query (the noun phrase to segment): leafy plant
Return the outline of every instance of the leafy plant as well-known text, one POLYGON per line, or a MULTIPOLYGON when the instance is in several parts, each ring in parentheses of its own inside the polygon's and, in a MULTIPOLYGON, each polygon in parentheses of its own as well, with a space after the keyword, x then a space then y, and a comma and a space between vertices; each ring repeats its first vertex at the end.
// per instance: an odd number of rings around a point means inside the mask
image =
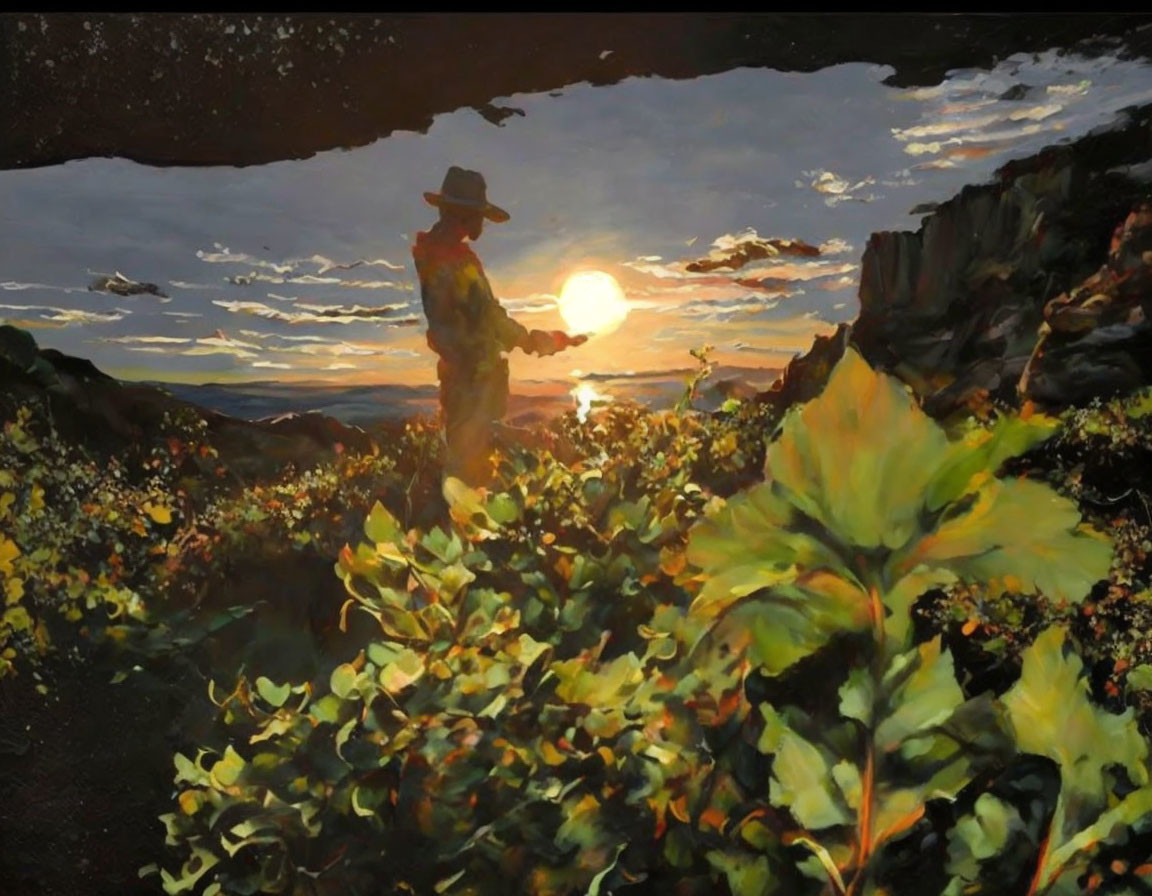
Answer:
POLYGON ((653 864, 626 851, 619 830, 661 830, 690 823, 711 763, 701 736, 702 717, 732 715, 740 659, 728 658, 727 705, 714 680, 668 680, 659 671, 679 650, 674 634, 655 626, 682 617, 688 598, 674 582, 683 535, 705 501, 699 488, 671 479, 659 491, 632 502, 620 461, 578 472, 523 458, 505 467, 505 491, 484 495, 450 480, 446 490, 454 526, 422 533, 405 528, 379 503, 364 524, 365 544, 342 551, 337 569, 349 593, 341 624, 367 617, 377 633, 352 662, 340 665, 323 681, 297 686, 245 681, 221 704, 234 741, 215 760, 179 758, 180 810, 166 817, 172 843, 183 843, 190 854, 180 873, 164 877, 167 892, 180 893, 205 877, 225 891, 380 892, 381 861, 389 862, 388 891, 507 893, 510 868, 526 892, 559 894, 604 885, 610 875, 653 864), (212 774, 225 760, 236 775, 212 774))
MULTIPOLYGON (((976 582, 1002 590, 1039 592, 1058 600, 1078 601, 1107 573, 1112 549, 1106 540, 1080 527, 1077 507, 1039 482, 995 479, 1000 464, 1049 436, 1055 422, 1038 417, 1005 418, 956 442, 918 409, 899 382, 875 373, 851 350, 837 366, 821 398, 787 415, 780 438, 768 448, 765 482, 735 497, 694 530, 688 557, 708 575, 691 613, 717 621, 751 603, 743 617, 755 629, 754 657, 764 674, 779 675, 848 632, 867 636, 867 642, 845 666, 836 713, 810 713, 795 705, 761 706, 765 724, 757 747, 774 758, 769 803, 787 809, 798 828, 786 836, 810 849, 818 861, 812 867, 836 894, 872 892, 884 870, 884 847, 921 820, 931 799, 953 799, 983 774, 1003 765, 1015 749, 1083 761, 1083 751, 1068 756, 1058 728, 1025 719, 1041 684, 1053 688, 1046 705, 1077 706, 1084 717, 1125 736, 1114 755, 1142 774, 1143 746, 1130 717, 1110 717, 1090 707, 1075 675, 1047 676, 1035 670, 1051 656, 1051 636, 1045 635, 1025 655, 1023 681, 1003 699, 1013 726, 1004 725, 992 694, 966 695, 957 680, 953 660, 938 640, 912 645, 909 606, 926 590, 958 582, 976 582)), ((1078 800, 1077 789, 1066 782, 1047 849, 1067 835, 1064 807, 1078 800)), ((1037 885, 1046 888, 1057 873, 1045 864, 1037 885)), ((1140 796, 1128 804, 1134 813, 1144 805, 1140 796)))
POLYGON ((177 758, 177 807, 164 820, 183 865, 162 877, 166 892, 557 894, 624 892, 859 894, 895 893, 913 879, 927 892, 1064 894, 1106 879, 1120 886, 1149 876, 1137 855, 1148 834, 1147 750, 1131 712, 1112 714, 1095 704, 1064 629, 1050 628, 1022 651, 1019 680, 998 692, 974 687, 944 637, 917 637, 911 608, 927 591, 964 587, 1074 605, 1109 571, 1112 544, 1082 523, 1078 507, 1042 481, 998 476, 1007 462, 1046 441, 1060 424, 1040 415, 1006 417, 950 435, 920 411, 905 388, 847 351, 820 397, 788 413, 771 441, 775 417, 750 403, 714 418, 613 408, 582 425, 562 424, 586 460, 566 467, 540 451, 505 454, 492 491, 473 491, 450 479, 444 491, 449 518, 437 526, 414 525, 391 493, 366 516, 363 543, 341 550, 336 570, 348 594, 341 615, 351 657, 308 683, 245 675, 225 697, 212 688, 223 721, 210 747, 177 758))
POLYGON ((0 431, 0 586, 5 602, 0 621, 0 677, 37 664, 53 645, 52 631, 62 623, 85 627, 94 637, 117 630, 126 621, 142 621, 167 579, 167 563, 175 549, 171 540, 182 513, 176 489, 177 471, 185 455, 199 453, 203 444, 196 436, 173 425, 170 441, 132 461, 113 458, 104 461, 62 441, 53 428, 30 407, 21 407, 0 431))

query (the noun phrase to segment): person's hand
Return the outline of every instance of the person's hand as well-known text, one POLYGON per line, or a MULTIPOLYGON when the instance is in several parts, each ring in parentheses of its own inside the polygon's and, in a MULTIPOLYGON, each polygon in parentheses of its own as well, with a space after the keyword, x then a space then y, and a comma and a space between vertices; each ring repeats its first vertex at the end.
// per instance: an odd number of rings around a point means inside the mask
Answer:
POLYGON ((533 348, 538 355, 545 356, 555 354, 566 348, 583 344, 588 339, 586 335, 571 336, 561 329, 552 331, 533 331, 533 348))

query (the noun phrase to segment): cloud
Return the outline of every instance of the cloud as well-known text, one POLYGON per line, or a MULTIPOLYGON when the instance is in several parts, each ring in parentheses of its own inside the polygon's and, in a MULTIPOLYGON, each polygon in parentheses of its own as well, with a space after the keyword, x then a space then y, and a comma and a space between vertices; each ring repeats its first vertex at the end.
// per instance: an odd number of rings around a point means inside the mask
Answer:
MULTIPOLYGON (((378 267, 393 272, 405 271, 404 266, 382 258, 356 260, 348 262, 340 262, 320 254, 277 261, 263 259, 244 252, 236 252, 216 242, 213 251, 197 250, 196 255, 201 261, 213 264, 241 265, 253 269, 251 273, 230 275, 224 279, 235 285, 250 285, 255 282, 278 284, 317 285, 330 285, 348 288, 412 290, 412 284, 390 280, 358 280, 322 276, 333 271, 345 271, 360 268, 378 267)), ((188 288, 201 288, 193 283, 188 288)))
POLYGON ((29 283, 14 281, 2 281, 0 284, 0 290, 9 291, 20 291, 33 290, 56 291, 66 293, 84 292, 84 289, 73 287, 64 287, 39 283, 29 283))
POLYGON ((840 238, 833 238, 822 243, 819 248, 821 255, 829 255, 842 254, 853 251, 855 247, 846 241, 840 238))
POLYGON ((21 325, 28 327, 62 327, 74 325, 84 325, 110 323, 121 320, 132 313, 125 309, 116 309, 111 312, 99 312, 38 305, 16 305, 0 304, 0 310, 40 312, 37 318, 21 320, 21 325))
POLYGON ((847 179, 827 170, 802 171, 803 178, 807 178, 807 183, 802 180, 795 180, 796 187, 809 187, 825 196, 825 204, 832 207, 847 201, 872 202, 882 197, 870 192, 861 192, 867 187, 875 184, 875 178, 867 177, 854 183, 847 179))
POLYGON ((292 324, 313 323, 346 324, 370 322, 392 326, 411 326, 419 323, 421 319, 413 315, 398 317, 395 313, 409 307, 408 303, 392 304, 383 306, 294 304, 290 310, 281 310, 260 302, 214 300, 213 304, 237 314, 243 314, 292 324))
POLYGON ((228 355, 243 359, 249 359, 256 358, 261 350, 260 346, 229 337, 222 330, 217 330, 215 336, 197 339, 194 345, 189 348, 177 350, 178 354, 187 356, 228 355))
POLYGON ((251 361, 253 367, 265 367, 269 370, 358 370, 355 365, 347 363, 347 358, 381 359, 390 358, 418 358, 418 352, 395 348, 384 343, 358 343, 327 339, 323 336, 305 335, 285 335, 242 329, 243 340, 219 330, 213 334, 199 338, 155 335, 111 336, 101 341, 121 344, 129 350, 154 355, 177 355, 185 357, 201 357, 213 355, 224 355, 251 361), (320 359, 338 359, 324 367, 312 367, 301 356, 320 359), (298 357, 303 364, 295 362, 298 357))
POLYGON ((1064 106, 1059 104, 1048 104, 1028 107, 1023 109, 1015 108, 980 116, 964 118, 950 118, 901 129, 892 129, 893 136, 901 142, 930 137, 955 135, 981 131, 992 125, 1007 122, 1030 121, 1042 121, 1064 111, 1064 106))
POLYGON ((179 289, 190 290, 216 290, 220 288, 217 284, 203 284, 177 280, 168 280, 169 285, 179 289))
MULTIPOLYGON (((256 272, 248 274, 239 274, 226 277, 226 281, 234 285, 247 286, 257 282, 281 285, 290 284, 310 286, 337 286, 343 288, 382 289, 390 289, 398 291, 413 291, 412 284, 389 280, 368 281, 364 280, 346 280, 336 277, 326 277, 309 274, 290 277, 271 275, 256 272)), ((279 297, 283 300, 291 300, 279 297)))
POLYGON ((725 234, 713 241, 711 250, 707 256, 685 264, 685 271, 693 273, 707 273, 722 268, 733 270, 740 269, 752 261, 784 256, 797 257, 818 257, 821 253, 820 248, 797 239, 761 238, 755 230, 750 229, 738 235, 725 234))
POLYGON ((103 337, 100 341, 108 343, 129 344, 187 344, 193 341, 191 338, 182 338, 157 335, 140 335, 136 336, 103 337))
POLYGON ((1049 85, 1045 90, 1050 94, 1066 96, 1085 96, 1092 85, 1091 80, 1085 79, 1073 84, 1061 84, 1049 85))
POLYGON ((257 268, 272 270, 278 273, 287 273, 295 270, 295 264, 291 261, 278 263, 257 258, 247 253, 233 252, 227 247, 215 242, 215 252, 196 251, 196 256, 202 261, 210 263, 240 264, 257 268))
MULTIPOLYGON (((352 342, 315 335, 285 335, 261 331, 244 329, 239 331, 242 336, 260 342, 259 350, 264 353, 284 359, 300 359, 290 367, 304 369, 342 369, 331 365, 323 368, 308 367, 302 356, 319 359, 330 358, 362 358, 369 361, 401 358, 412 359, 423 357, 418 352, 379 342, 352 342)), ((347 369, 360 369, 352 365, 347 365, 347 369)))
POLYGON ((210 263, 240 264, 258 268, 273 270, 278 273, 287 273, 297 271, 302 264, 315 267, 320 274, 333 270, 348 270, 363 266, 368 267, 378 266, 394 271, 404 271, 404 266, 382 258, 374 259, 360 259, 350 262, 339 262, 317 253, 307 257, 292 258, 281 262, 276 262, 260 259, 247 253, 233 251, 219 243, 214 243, 214 252, 197 251, 196 255, 203 261, 210 263))
POLYGON ((1031 138, 1048 139, 1054 134, 1099 123, 1102 111, 1142 104, 1152 92, 1147 89, 1146 75, 1135 77, 1134 63, 1109 55, 1086 56, 1053 51, 1038 54, 1020 55, 1004 60, 990 71, 961 73, 947 78, 935 87, 908 91, 903 98, 923 104, 919 122, 891 130, 894 139, 903 144, 905 153, 916 156, 944 156, 915 166, 917 170, 958 168, 965 161, 1016 149, 1020 143, 1036 143, 1031 138))
POLYGON ((225 355, 247 360, 258 358, 262 348, 255 344, 232 338, 221 330, 217 330, 212 336, 186 339, 157 336, 130 336, 110 338, 104 341, 125 344, 128 351, 156 354, 175 355, 190 357, 225 355))
MULTIPOLYGON (((623 265, 650 280, 630 283, 627 290, 633 310, 650 310, 661 315, 679 315, 696 323, 702 320, 722 321, 773 310, 780 301, 805 294, 800 285, 812 282, 818 285, 857 272, 860 265, 850 261, 822 257, 841 255, 853 251, 854 246, 840 238, 831 238, 818 245, 787 238, 763 238, 753 228, 734 234, 726 234, 714 240, 708 256, 687 261, 670 261, 654 255, 639 256, 623 265)), ((838 283, 825 289, 841 288, 838 283)))
POLYGON ((858 269, 858 265, 848 262, 839 263, 831 262, 810 262, 806 263, 786 263, 748 269, 739 282, 745 280, 766 280, 778 282, 804 282, 849 273, 858 269))
POLYGON ((88 291, 107 293, 125 297, 140 295, 152 295, 166 302, 171 298, 155 283, 136 281, 117 271, 111 275, 95 273, 95 277, 88 286, 88 291))
POLYGON ((242 335, 252 338, 262 340, 278 340, 290 342, 321 342, 330 343, 338 341, 327 337, 316 335, 307 334, 299 335, 285 335, 268 332, 242 329, 239 331, 242 335))
POLYGON ((331 344, 319 343, 309 343, 287 346, 279 346, 275 348, 275 352, 318 356, 371 356, 379 353, 379 349, 355 345, 350 343, 340 342, 331 344))
POLYGON ((997 143, 1003 145, 1047 131, 1062 131, 1067 126, 1061 122, 1055 122, 1049 125, 1034 124, 1007 130, 981 132, 963 136, 954 136, 946 139, 926 142, 913 142, 906 144, 904 152, 914 156, 939 153, 946 147, 963 145, 973 143, 997 143))
POLYGON ((545 293, 534 293, 522 298, 501 299, 500 303, 510 312, 514 314, 525 314, 542 313, 556 310, 558 306, 558 297, 554 295, 545 293))
POLYGON ((831 280, 822 281, 814 285, 818 288, 825 290, 832 291, 856 287, 858 283, 856 278, 848 276, 844 276, 831 280))
POLYGON ((347 263, 337 262, 318 254, 303 260, 319 265, 319 273, 325 273, 330 270, 348 270, 363 266, 379 266, 396 272, 405 270, 404 265, 394 263, 385 259, 362 259, 347 263))
POLYGON ((778 301, 768 301, 750 297, 740 301, 692 302, 677 309, 678 313, 685 317, 711 319, 722 319, 736 315, 749 314, 772 310, 778 305, 778 301))
POLYGON ((750 290, 762 291, 777 297, 790 292, 790 284, 849 272, 858 266, 850 263, 814 262, 806 263, 788 262, 739 270, 738 276, 735 272, 703 274, 684 271, 682 263, 656 264, 640 262, 626 262, 625 266, 663 282, 630 290, 634 294, 657 296, 685 295, 696 297, 710 293, 710 298, 733 297, 746 294, 750 290), (683 281, 674 286, 666 281, 683 281))

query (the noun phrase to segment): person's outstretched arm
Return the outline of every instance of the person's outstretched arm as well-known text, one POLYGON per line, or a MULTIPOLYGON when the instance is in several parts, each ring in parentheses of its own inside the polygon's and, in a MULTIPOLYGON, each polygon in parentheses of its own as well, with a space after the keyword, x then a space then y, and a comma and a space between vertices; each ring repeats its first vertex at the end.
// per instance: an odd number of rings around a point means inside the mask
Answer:
POLYGON ((478 292, 477 299, 492 323, 503 350, 510 351, 515 348, 542 356, 554 354, 570 346, 580 345, 587 341, 587 336, 571 337, 563 331, 530 330, 512 318, 493 294, 485 276, 481 273, 474 287, 478 292))

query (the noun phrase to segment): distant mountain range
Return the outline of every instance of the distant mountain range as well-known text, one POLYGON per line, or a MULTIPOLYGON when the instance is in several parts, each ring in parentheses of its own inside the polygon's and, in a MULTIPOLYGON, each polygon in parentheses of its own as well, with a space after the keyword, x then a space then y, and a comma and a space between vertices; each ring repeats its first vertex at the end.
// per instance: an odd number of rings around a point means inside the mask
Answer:
MULTIPOLYGON (((382 420, 396 420, 421 415, 435 415, 438 408, 438 389, 435 385, 409 386, 383 384, 364 385, 262 381, 258 382, 191 384, 156 382, 147 384, 166 390, 179 399, 235 417, 253 420, 295 413, 318 412, 350 425, 366 426, 382 420)), ((578 406, 572 392, 580 384, 590 385, 595 392, 612 400, 631 400, 652 408, 671 407, 682 395, 693 370, 686 369, 625 376, 593 375, 570 381, 529 381, 513 384, 509 413, 511 419, 523 422, 555 416, 578 406)), ((719 366, 703 384, 695 406, 709 411, 730 397, 749 397, 767 388, 778 378, 780 370, 719 366)))

